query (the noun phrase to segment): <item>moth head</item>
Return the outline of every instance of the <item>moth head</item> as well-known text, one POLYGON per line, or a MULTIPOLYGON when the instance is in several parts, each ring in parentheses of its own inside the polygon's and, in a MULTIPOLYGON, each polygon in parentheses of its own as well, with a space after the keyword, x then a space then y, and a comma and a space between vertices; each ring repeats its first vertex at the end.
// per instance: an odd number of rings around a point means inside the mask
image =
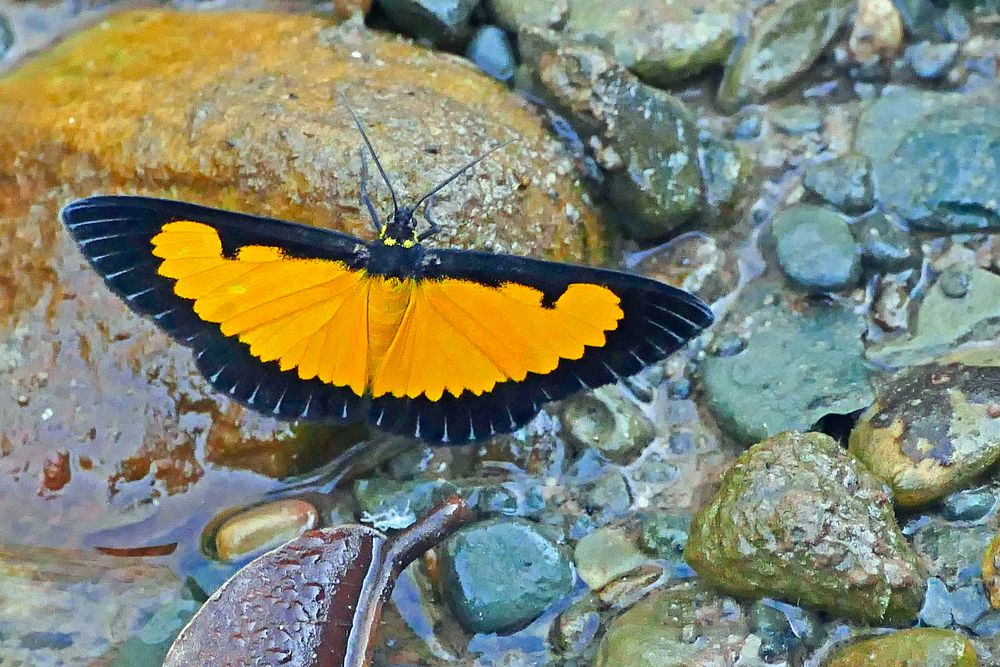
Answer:
POLYGON ((380 230, 379 236, 383 244, 387 246, 400 246, 406 248, 411 248, 418 244, 420 240, 415 229, 416 225, 414 218, 414 207, 404 206, 395 210, 389 223, 380 230))

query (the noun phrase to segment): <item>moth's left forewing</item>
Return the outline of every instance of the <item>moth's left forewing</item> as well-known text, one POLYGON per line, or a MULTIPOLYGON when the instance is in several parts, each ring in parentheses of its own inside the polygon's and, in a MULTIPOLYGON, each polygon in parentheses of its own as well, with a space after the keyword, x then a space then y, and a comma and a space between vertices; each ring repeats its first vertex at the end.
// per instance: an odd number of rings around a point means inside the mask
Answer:
MULTIPOLYGON (((314 376, 300 377, 298 364, 289 365, 279 352, 295 353, 308 362, 323 352, 305 348, 312 338, 291 351, 304 324, 316 319, 303 295, 319 303, 351 281, 365 245, 357 238, 325 229, 168 200, 130 196, 97 196, 72 202, 61 211, 61 218, 87 260, 108 285, 133 311, 146 316, 175 339, 193 348, 198 367, 216 389, 262 412, 286 419, 356 419, 364 387, 352 389, 324 382, 314 376)), ((348 313, 344 321, 357 321, 360 313, 348 313)), ((343 350, 337 350, 334 359, 346 358, 343 350)), ((326 335, 314 337, 326 343, 326 335)))

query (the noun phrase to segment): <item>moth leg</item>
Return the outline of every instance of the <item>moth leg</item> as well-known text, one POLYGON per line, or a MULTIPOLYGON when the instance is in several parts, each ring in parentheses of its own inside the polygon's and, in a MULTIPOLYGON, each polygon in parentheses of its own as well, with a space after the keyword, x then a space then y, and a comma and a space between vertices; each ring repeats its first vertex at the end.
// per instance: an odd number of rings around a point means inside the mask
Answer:
POLYGON ((441 231, 441 228, 432 217, 432 209, 435 198, 433 194, 428 200, 423 212, 423 216, 429 225, 429 228, 418 236, 418 241, 421 242, 441 231))
POLYGON ((360 193, 360 200, 366 207, 372 220, 372 224, 376 233, 381 233, 383 226, 382 222, 368 194, 367 187, 369 177, 367 156, 365 146, 361 146, 359 151, 361 160, 360 193))

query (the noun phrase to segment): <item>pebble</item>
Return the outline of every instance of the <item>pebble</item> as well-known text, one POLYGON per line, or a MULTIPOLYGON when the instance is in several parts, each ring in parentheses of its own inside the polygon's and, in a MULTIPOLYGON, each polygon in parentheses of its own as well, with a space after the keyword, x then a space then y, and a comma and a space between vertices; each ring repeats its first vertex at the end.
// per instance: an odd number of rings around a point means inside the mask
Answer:
POLYGON ((619 528, 599 528, 577 542, 574 552, 574 560, 579 578, 593 591, 599 591, 613 581, 645 565, 650 559, 638 549, 625 531, 619 528))
POLYGON ((446 541, 439 559, 444 595, 455 616, 466 630, 477 633, 504 633, 513 632, 530 624, 550 606, 570 594, 573 586, 572 569, 556 545, 539 531, 536 525, 522 519, 492 519, 463 528, 446 541))
POLYGON ((932 577, 927 580, 926 591, 923 604, 918 615, 919 621, 926 626, 942 628, 950 627, 953 622, 953 618, 951 594, 944 583, 936 577, 932 577))
POLYGON ((951 593, 952 611, 954 622, 958 625, 971 629, 975 624, 990 608, 990 603, 983 585, 981 581, 976 581, 969 585, 958 588, 951 593))
POLYGON ((935 44, 923 41, 906 48, 906 58, 911 68, 917 76, 923 79, 933 80, 942 78, 955 63, 958 53, 959 45, 955 43, 945 43, 935 44))
POLYGON ((810 165, 806 170, 803 177, 803 184, 805 188, 820 198, 844 212, 851 214, 863 213, 871 208, 874 202, 874 197, 870 174, 870 162, 867 157, 856 153, 849 153, 827 161, 810 165))
POLYGON ((909 321, 910 291, 906 279, 898 274, 889 274, 878 278, 875 300, 872 307, 872 316, 876 323, 885 331, 894 332, 906 329, 909 321))
POLYGON ((848 48, 855 61, 862 63, 871 61, 877 58, 888 60, 895 56, 903 42, 903 25, 901 16, 892 0, 859 0, 858 11, 849 37, 848 48))
POLYGON ((642 523, 643 528, 640 538, 640 544, 643 549, 656 557, 668 560, 676 560, 682 558, 684 549, 687 543, 690 527, 691 517, 686 515, 665 513, 657 513, 644 519, 642 523))
POLYGON ((786 134, 796 136, 821 130, 824 123, 823 111, 815 105, 791 105, 775 109, 768 118, 777 129, 786 134))
POLYGON ((750 629, 761 638, 760 657, 769 662, 776 662, 792 653, 807 647, 814 647, 820 643, 822 625, 815 613, 806 611, 794 605, 769 598, 765 598, 754 603, 749 612, 750 629))
POLYGON ((760 113, 751 111, 739 115, 736 123, 731 132, 732 138, 739 140, 749 140, 757 138, 761 133, 763 121, 760 113))
POLYGON ((991 487, 980 487, 973 489, 964 489, 948 495, 942 502, 942 513, 945 518, 955 521, 968 521, 973 522, 978 521, 993 513, 997 506, 998 500, 997 495, 991 487))
POLYGON ((554 629, 557 644, 562 650, 571 654, 581 654, 591 646, 596 638, 601 626, 601 616, 597 610, 598 600, 591 596, 587 596, 572 605, 560 614, 555 624, 554 629))
POLYGON ((919 243, 909 232, 881 211, 875 211, 858 219, 851 224, 851 229, 860 248, 862 263, 876 272, 894 272, 919 267, 922 259, 922 253, 919 243))
POLYGON ((478 28, 467 46, 465 55, 488 75, 502 82, 507 82, 513 77, 517 64, 512 47, 506 33, 500 27, 489 25, 478 28))
POLYGON ((861 275, 860 255, 849 225, 842 215, 825 207, 800 204, 788 208, 778 215, 771 224, 779 265, 791 282, 811 293, 820 293, 848 289, 857 285, 861 275))
POLYGON ((584 495, 584 506, 587 512, 594 518, 597 525, 605 525, 616 519, 627 515, 632 504, 631 492, 627 481, 621 473, 613 471, 604 475, 589 486, 584 495))
POLYGON ((938 277, 938 285, 945 296, 955 299, 959 299, 964 297, 968 294, 970 283, 970 276, 969 272, 957 267, 949 267, 938 277))
POLYGON ((315 506, 303 500, 295 499, 285 499, 250 508, 232 516, 222 522, 215 535, 215 550, 220 560, 229 561, 241 559, 280 545, 299 536, 317 526, 319 514, 315 506))
POLYGON ((621 464, 627 464, 634 460, 655 437, 654 426, 638 406, 624 396, 620 388, 615 385, 609 385, 587 393, 579 394, 562 402, 561 418, 568 439, 581 448, 592 447, 611 460, 621 464))
POLYGON ((854 2, 843 0, 780 0, 760 11, 758 20, 752 26, 748 37, 727 62, 716 101, 725 111, 735 111, 745 103, 759 102, 786 86, 808 68, 824 51, 854 7, 854 2))

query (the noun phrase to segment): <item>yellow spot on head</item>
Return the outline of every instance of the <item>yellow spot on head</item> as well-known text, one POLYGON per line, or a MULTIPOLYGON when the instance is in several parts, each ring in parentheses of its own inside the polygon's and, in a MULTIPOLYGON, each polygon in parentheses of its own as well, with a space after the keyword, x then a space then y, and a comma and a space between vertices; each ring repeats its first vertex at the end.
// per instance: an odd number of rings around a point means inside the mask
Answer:
POLYGON ((408 249, 413 247, 416 245, 416 241, 407 239, 409 240, 405 240, 402 244, 403 247, 408 249))
POLYGON ((392 237, 387 237, 383 238, 383 244, 386 246, 395 246, 397 243, 396 239, 392 237))

